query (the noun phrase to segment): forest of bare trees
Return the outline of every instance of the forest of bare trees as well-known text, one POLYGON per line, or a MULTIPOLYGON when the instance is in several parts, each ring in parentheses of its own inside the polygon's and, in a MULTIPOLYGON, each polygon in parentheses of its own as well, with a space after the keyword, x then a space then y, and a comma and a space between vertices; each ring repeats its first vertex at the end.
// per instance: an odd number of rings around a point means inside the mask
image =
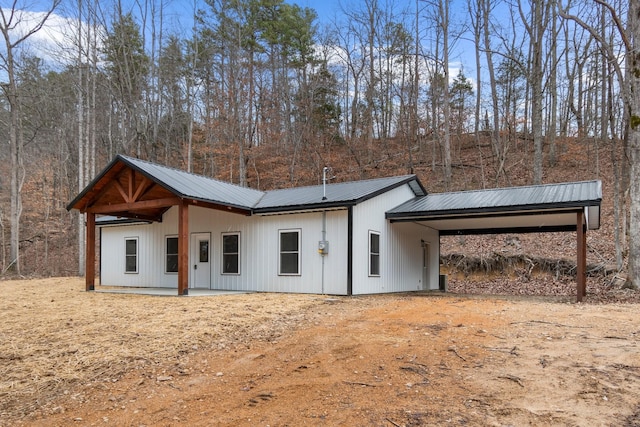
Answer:
MULTIPOLYGON (((640 275, 640 0, 406 0, 342 1, 330 18, 319 19, 315 10, 280 0, 195 0, 191 3, 156 0, 56 0, 36 3, 42 8, 17 0, 0 9, 0 29, 4 42, 0 48, 0 124, 6 148, 0 151, 0 265, 3 274, 82 274, 84 221, 77 213, 66 213, 65 206, 118 152, 252 187, 264 189, 316 182, 334 149, 350 159, 344 163, 344 178, 369 178, 381 162, 393 157, 404 174, 427 168, 438 177, 440 190, 454 190, 456 144, 463 135, 490 146, 490 156, 478 155, 482 187, 512 185, 508 163, 518 144, 531 154, 529 183, 545 183, 545 170, 556 163, 565 139, 572 138, 597 155, 611 156, 615 181, 616 264, 638 285, 640 275), (63 250, 74 254, 73 266, 53 255, 63 250)), ((601 174, 597 157, 594 176, 601 174)))

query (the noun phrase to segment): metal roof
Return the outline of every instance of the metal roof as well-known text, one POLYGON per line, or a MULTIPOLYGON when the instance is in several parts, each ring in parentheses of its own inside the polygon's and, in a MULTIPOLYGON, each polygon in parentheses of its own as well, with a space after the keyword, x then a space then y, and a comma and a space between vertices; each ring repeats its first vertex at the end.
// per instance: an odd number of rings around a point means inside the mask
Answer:
POLYGON ((593 229, 598 228, 600 223, 600 204, 602 197, 602 186, 600 181, 577 182, 479 190, 433 194, 411 200, 387 212, 386 217, 394 221, 416 221, 437 229, 462 234, 466 231, 480 232, 481 228, 498 231, 504 229, 535 231, 542 228, 555 229, 564 229, 576 226, 574 213, 578 210, 585 209, 588 217, 588 228, 593 229), (502 219, 496 221, 497 216, 502 219))
POLYGON ((84 209, 94 198, 99 196, 109 180, 117 176, 127 167, 140 173, 150 180, 178 197, 210 203, 217 205, 238 208, 249 213, 267 213, 350 206, 376 196, 397 187, 408 184, 416 196, 426 195, 426 191, 415 175, 410 175, 322 185, 275 190, 266 192, 244 187, 123 155, 117 155, 109 165, 68 205, 68 209, 84 209))
POLYGON ((421 196, 427 193, 414 175, 407 175, 394 177, 328 184, 326 186, 321 185, 275 190, 266 192, 263 198, 254 207, 254 212, 259 213, 286 211, 305 209, 320 208, 353 205, 408 183, 416 196, 421 196))
POLYGON ((243 187, 211 178, 156 164, 146 161, 124 156, 119 156, 123 161, 143 173, 150 179, 156 181, 175 194, 181 197, 248 209, 252 207, 264 196, 264 192, 249 188, 243 187))
MULTIPOLYGON (((157 185, 146 194, 146 198, 166 198, 166 194, 202 202, 247 214, 261 214, 345 207, 352 206, 403 185, 408 185, 416 197, 387 212, 385 216, 393 222, 402 221, 416 222, 438 230, 443 234, 477 234, 494 232, 576 230, 576 212, 584 210, 588 229, 597 229, 600 224, 600 204, 602 196, 601 181, 591 181, 434 194, 428 194, 415 175, 410 175, 285 189, 263 192, 122 155, 118 155, 69 205, 67 209, 86 209, 100 198, 105 209, 97 212, 150 220, 159 220, 170 204, 157 204, 157 210, 132 212, 127 203, 121 203, 123 187, 137 188, 136 195, 143 191, 144 181, 134 180, 134 174, 129 175, 125 173, 128 168, 139 173, 157 185), (119 180, 123 182, 110 187, 112 180, 119 180)), ((156 205, 142 202, 145 207, 156 205)), ((163 203, 172 203, 167 199, 163 203)))

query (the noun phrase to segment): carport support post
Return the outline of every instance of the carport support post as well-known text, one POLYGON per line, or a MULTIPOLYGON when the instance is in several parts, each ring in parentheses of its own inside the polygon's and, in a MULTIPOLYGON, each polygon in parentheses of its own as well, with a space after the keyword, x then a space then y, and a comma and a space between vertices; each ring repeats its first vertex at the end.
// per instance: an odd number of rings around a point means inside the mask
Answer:
POLYGON ((583 209, 577 213, 577 279, 577 302, 581 302, 583 297, 586 296, 586 226, 584 222, 585 216, 583 209))
POLYGON ((188 204, 183 201, 179 204, 178 237, 178 295, 188 295, 188 279, 189 267, 188 250, 189 246, 188 235, 188 231, 189 227, 188 222, 188 204))
POLYGON ((86 238, 85 261, 85 273, 86 291, 93 291, 95 288, 95 257, 96 235, 95 231, 96 227, 95 218, 95 213, 87 212, 86 215, 86 238))

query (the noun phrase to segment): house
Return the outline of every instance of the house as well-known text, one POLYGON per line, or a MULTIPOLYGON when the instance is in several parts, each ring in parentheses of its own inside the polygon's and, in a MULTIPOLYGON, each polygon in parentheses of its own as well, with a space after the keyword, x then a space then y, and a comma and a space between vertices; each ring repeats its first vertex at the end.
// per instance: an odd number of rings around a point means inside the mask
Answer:
POLYGON ((86 290, 94 289, 96 228, 100 234, 100 280, 103 285, 176 288, 179 295, 188 294, 190 288, 272 292, 285 292, 350 295, 439 289, 440 235, 556 231, 577 231, 578 261, 578 300, 585 294, 586 231, 599 228, 600 220, 601 182, 594 181, 450 193, 429 194, 415 175, 410 175, 268 191, 258 191, 129 157, 118 155, 67 207, 87 213, 86 290))

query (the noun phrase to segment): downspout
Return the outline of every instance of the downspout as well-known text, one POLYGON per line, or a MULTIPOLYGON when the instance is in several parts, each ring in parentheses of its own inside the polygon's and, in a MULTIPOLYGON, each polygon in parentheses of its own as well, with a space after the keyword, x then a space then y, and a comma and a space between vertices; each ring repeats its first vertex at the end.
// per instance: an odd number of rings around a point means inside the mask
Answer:
MULTIPOLYGON (((322 261, 321 287, 321 294, 325 295, 325 261, 326 253, 323 251, 319 251, 321 255, 322 261)), ((321 242, 326 242, 326 211, 322 211, 322 238, 321 242)))
MULTIPOLYGON (((325 294, 325 257, 326 257, 328 248, 326 247, 327 243, 326 238, 326 210, 322 210, 322 223, 321 240, 319 244, 318 251, 321 256, 322 260, 321 273, 321 294, 325 294)), ((329 168, 325 166, 322 173, 323 193, 322 201, 327 201, 326 190, 327 173, 329 168)))
POLYGON ((102 237, 103 231, 102 227, 98 227, 99 233, 99 242, 100 242, 98 247, 99 267, 98 279, 100 284, 102 284, 102 241, 103 243, 102 237))
POLYGON ((348 206, 348 225, 347 236, 348 252, 347 257, 348 261, 347 270, 347 295, 352 297, 353 291, 353 252, 353 206, 348 206))

